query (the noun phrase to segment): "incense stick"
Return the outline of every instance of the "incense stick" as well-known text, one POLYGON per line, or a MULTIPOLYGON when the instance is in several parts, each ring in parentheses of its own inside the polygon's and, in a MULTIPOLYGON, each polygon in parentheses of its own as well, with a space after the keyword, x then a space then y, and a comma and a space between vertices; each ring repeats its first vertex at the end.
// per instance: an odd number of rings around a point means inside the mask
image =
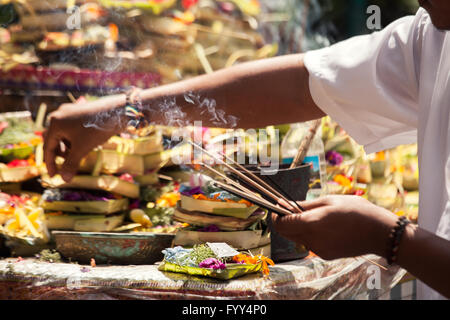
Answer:
POLYGON ((226 181, 234 186, 236 186, 236 188, 240 189, 253 197, 254 197, 258 198, 260 202, 265 204, 267 208, 269 206, 274 206, 274 205, 251 190, 236 182, 228 177, 224 174, 223 174, 209 166, 203 163, 201 165, 213 172, 219 176, 225 179, 225 181, 226 181))
POLYGON ((214 159, 221 162, 224 165, 229 169, 248 183, 252 186, 256 188, 274 200, 279 204, 283 206, 289 210, 296 210, 289 203, 287 200, 283 200, 282 198, 278 197, 261 185, 257 183, 238 170, 234 168, 221 159, 214 155, 208 151, 189 140, 188 141, 189 143, 195 147, 201 150, 208 155, 214 159))
POLYGON ((259 205, 268 209, 276 213, 278 213, 282 215, 289 215, 293 214, 293 213, 283 208, 279 207, 276 206, 268 202, 261 198, 256 197, 250 194, 244 192, 238 189, 220 182, 218 181, 213 181, 213 184, 224 190, 236 195, 244 199, 259 205))
POLYGON ((370 259, 364 256, 357 256, 359 257, 354 257, 355 260, 359 259, 357 258, 362 258, 362 259, 367 261, 368 262, 377 266, 382 269, 387 270, 385 271, 389 270, 385 267, 370 259))
POLYGON ((243 171, 248 175, 254 180, 269 190, 284 201, 289 204, 290 208, 287 209, 293 210, 291 208, 292 208, 299 213, 303 211, 294 200, 293 203, 293 207, 291 203, 291 201, 287 199, 284 195, 260 178, 250 171, 223 153, 220 154, 243 171))
POLYGON ((321 119, 319 119, 314 121, 310 128, 308 133, 303 139, 300 145, 296 155, 290 167, 292 169, 300 165, 303 161, 314 137, 318 128, 321 123, 321 119))
POLYGON ((279 192, 281 192, 290 202, 294 204, 302 211, 306 211, 303 207, 294 200, 279 186, 277 182, 268 175, 267 178, 278 188, 279 192))
MULTIPOLYGON (((236 185, 236 188, 225 184, 215 180, 212 182, 218 187, 256 204, 258 204, 276 213, 284 215, 289 215, 293 214, 293 213, 281 207, 277 207, 269 202, 263 198, 256 196, 254 192, 246 188, 240 184, 234 181, 218 171, 214 169, 207 164, 201 163, 201 165, 220 176, 233 185, 236 185)), ((217 157, 213 155, 199 146, 190 141, 189 142, 193 145, 199 148, 207 154, 216 160, 218 160, 223 163, 235 173, 243 177, 247 178, 242 175, 239 171, 233 168, 217 157)), ((385 270, 389 270, 387 268, 364 256, 360 256, 353 259, 361 258, 372 264, 373 264, 385 270)), ((298 205, 295 201, 293 202, 298 205)))
MULTIPOLYGON (((296 210, 297 213, 301 213, 302 211, 306 211, 306 210, 290 197, 274 180, 270 178, 270 175, 267 175, 267 179, 269 179, 271 183, 273 183, 277 189, 276 191, 277 191, 282 194, 282 195, 288 203, 289 203, 294 207, 298 210, 296 210)), ((238 177, 237 177, 238 179, 240 178, 238 177)))
POLYGON ((255 194, 254 192, 240 184, 236 182, 222 173, 214 169, 208 165, 203 163, 200 164, 217 175, 223 178, 229 183, 235 186, 245 192, 252 193, 250 194, 255 194))

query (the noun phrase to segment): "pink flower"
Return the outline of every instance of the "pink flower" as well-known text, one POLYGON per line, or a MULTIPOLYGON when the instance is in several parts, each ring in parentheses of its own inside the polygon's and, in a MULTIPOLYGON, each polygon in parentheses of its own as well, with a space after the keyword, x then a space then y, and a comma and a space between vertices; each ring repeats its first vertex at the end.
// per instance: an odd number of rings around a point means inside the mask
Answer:
POLYGON ((222 262, 217 259, 213 258, 208 258, 199 263, 199 267, 202 268, 208 268, 216 270, 219 269, 224 269, 227 267, 222 262))
POLYGON ((128 174, 129 173, 125 173, 121 175, 120 174, 119 179, 129 182, 134 183, 135 183, 132 175, 128 174))

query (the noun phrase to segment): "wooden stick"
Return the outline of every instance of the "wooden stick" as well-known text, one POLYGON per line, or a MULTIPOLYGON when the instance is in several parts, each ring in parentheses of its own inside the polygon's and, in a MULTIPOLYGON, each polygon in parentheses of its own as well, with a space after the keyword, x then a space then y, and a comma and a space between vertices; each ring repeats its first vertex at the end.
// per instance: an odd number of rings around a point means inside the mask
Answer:
POLYGON ((365 260, 370 263, 377 266, 382 269, 387 270, 388 270, 387 268, 370 259, 366 258, 368 257, 362 256, 358 256, 360 257, 354 257, 355 261, 356 260, 359 258, 363 258, 361 259, 365 260))
MULTIPOLYGON (((247 40, 253 43, 256 42, 254 38, 244 33, 240 33, 227 30, 223 30, 220 34, 222 36, 231 37, 243 40, 247 40)), ((197 30, 202 32, 209 33, 218 34, 210 27, 198 24, 193 25, 197 30)))
POLYGON ((67 92, 67 96, 68 96, 72 103, 76 103, 77 101, 71 92, 67 92))
POLYGON ((301 211, 307 211, 293 199, 280 187, 276 181, 269 176, 267 176, 270 181, 278 188, 279 192, 281 192, 290 202, 295 204, 301 211))
POLYGON ((205 73, 209 74, 213 72, 213 70, 206 56, 203 46, 200 44, 196 43, 194 46, 194 49, 196 53, 197 57, 201 63, 205 73))
POLYGON ((35 130, 38 131, 42 131, 44 128, 44 123, 45 115, 47 110, 47 106, 45 103, 41 103, 39 107, 38 112, 36 117, 35 126, 35 130))
MULTIPOLYGON (((284 201, 288 202, 290 207, 292 207, 291 203, 292 201, 288 200, 283 194, 271 186, 263 180, 247 169, 223 153, 221 151, 221 155, 223 156, 229 161, 235 165, 240 169, 243 171, 254 180, 269 190, 284 201)), ((294 208, 294 209, 297 213, 301 213, 303 211, 294 200, 293 202, 294 208)), ((287 208, 291 210, 293 209, 287 208)))
POLYGON ((223 178, 229 183, 239 189, 240 189, 250 195, 257 198, 262 202, 264 202, 266 206, 274 206, 274 205, 251 190, 236 182, 230 178, 209 166, 203 163, 201 165, 223 178))
POLYGON ((289 210, 295 210, 289 203, 288 201, 284 200, 281 198, 276 196, 268 190, 254 181, 238 170, 234 168, 221 159, 216 156, 203 148, 195 144, 191 141, 188 142, 192 144, 192 145, 198 148, 211 157, 217 161, 219 161, 234 173, 237 175, 246 182, 262 192, 274 200, 279 204, 283 206, 289 210))
POLYGON ((208 165, 204 163, 200 163, 200 164, 217 175, 223 178, 224 180, 240 189, 245 192, 247 192, 256 195, 254 192, 228 177, 224 174, 219 172, 208 165))
POLYGON ((303 161, 314 137, 318 128, 321 123, 321 119, 319 119, 314 121, 310 128, 308 133, 303 139, 300 145, 296 155, 290 167, 292 169, 300 165, 303 161))
POLYGON ((171 177, 166 175, 160 174, 156 175, 158 176, 158 178, 169 181, 173 181, 174 179, 171 177))
POLYGON ((255 197, 251 194, 246 193, 238 189, 226 184, 222 183, 218 181, 214 181, 213 184, 224 190, 234 194, 244 199, 259 205, 268 209, 276 213, 278 213, 284 215, 289 215, 293 214, 293 213, 283 208, 279 207, 276 206, 268 202, 261 198, 257 197, 255 197))
POLYGON ((278 197, 264 187, 254 181, 238 170, 234 168, 221 159, 211 153, 198 145, 189 140, 188 141, 189 143, 214 159, 221 162, 224 165, 234 173, 252 186, 256 188, 271 198, 276 201, 276 203, 281 205, 288 209, 288 210, 295 211, 295 208, 292 207, 288 201, 282 199, 282 198, 278 197))

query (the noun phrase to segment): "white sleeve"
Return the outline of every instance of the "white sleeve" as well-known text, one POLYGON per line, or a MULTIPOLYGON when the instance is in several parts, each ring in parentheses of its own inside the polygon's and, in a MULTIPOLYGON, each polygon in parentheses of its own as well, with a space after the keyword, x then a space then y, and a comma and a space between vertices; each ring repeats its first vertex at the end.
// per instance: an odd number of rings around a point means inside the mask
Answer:
POLYGON ((400 144, 416 143, 417 139, 418 113, 418 74, 420 58, 419 40, 420 16, 423 12, 419 10, 416 16, 405 17, 394 22, 381 31, 367 35, 354 37, 326 48, 306 53, 305 58, 305 65, 310 74, 309 83, 312 97, 316 104, 320 108, 347 131, 359 144, 364 145, 367 153, 388 149, 400 144))

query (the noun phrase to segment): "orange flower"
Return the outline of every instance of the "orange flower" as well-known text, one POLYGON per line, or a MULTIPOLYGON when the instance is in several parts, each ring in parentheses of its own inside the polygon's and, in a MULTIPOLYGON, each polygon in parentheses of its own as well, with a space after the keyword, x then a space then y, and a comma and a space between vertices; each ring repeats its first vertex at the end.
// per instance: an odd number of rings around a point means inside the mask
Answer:
POLYGON ((241 253, 233 257, 233 261, 237 263, 254 264, 258 263, 257 262, 256 258, 254 257, 249 256, 245 254, 241 253))
POLYGON ((262 263, 262 270, 264 275, 269 275, 270 271, 268 267, 268 264, 272 266, 274 266, 274 262, 270 259, 264 256, 260 255, 258 255, 257 258, 258 258, 258 262, 262 263))
POLYGON ((381 152, 377 152, 375 156, 375 159, 373 160, 378 161, 384 161, 386 159, 385 152, 383 151, 379 151, 381 152))
POLYGON ((13 214, 14 212, 14 207, 6 207, 8 208, 4 208, 0 209, 0 214, 7 214, 5 215, 13 214))
POLYGON ((42 137, 38 137, 40 136, 33 138, 30 140, 30 144, 34 146, 38 145, 38 144, 42 143, 42 137))
POLYGON ((164 194, 159 198, 158 198, 156 202, 159 206, 164 207, 174 207, 180 198, 180 194, 175 192, 171 192, 169 193, 164 194))
POLYGON ((238 201, 233 200, 229 199, 222 200, 218 198, 221 195, 218 193, 214 195, 213 198, 209 198, 202 194, 196 194, 192 196, 194 199, 199 200, 205 200, 221 202, 234 203, 240 203, 244 204, 248 207, 252 206, 252 205, 249 201, 242 199, 238 201))
POLYGON ((269 275, 270 271, 268 267, 268 265, 274 266, 274 262, 271 259, 264 256, 263 255, 251 256, 241 253, 233 257, 233 261, 237 263, 254 264, 262 263, 262 271, 265 276, 269 275))
POLYGON ((344 175, 340 174, 339 174, 335 176, 333 180, 337 183, 345 187, 350 187, 352 186, 352 182, 350 178, 344 175))
POLYGON ((199 200, 209 200, 205 195, 201 194, 197 194, 192 196, 194 197, 192 198, 199 200))
POLYGON ((114 41, 115 42, 117 42, 119 38, 119 29, 117 25, 113 23, 110 23, 108 26, 110 35, 110 39, 114 41))
POLYGON ((246 205, 248 207, 253 206, 251 205, 253 204, 248 201, 244 199, 242 199, 238 201, 238 203, 242 203, 246 205))

